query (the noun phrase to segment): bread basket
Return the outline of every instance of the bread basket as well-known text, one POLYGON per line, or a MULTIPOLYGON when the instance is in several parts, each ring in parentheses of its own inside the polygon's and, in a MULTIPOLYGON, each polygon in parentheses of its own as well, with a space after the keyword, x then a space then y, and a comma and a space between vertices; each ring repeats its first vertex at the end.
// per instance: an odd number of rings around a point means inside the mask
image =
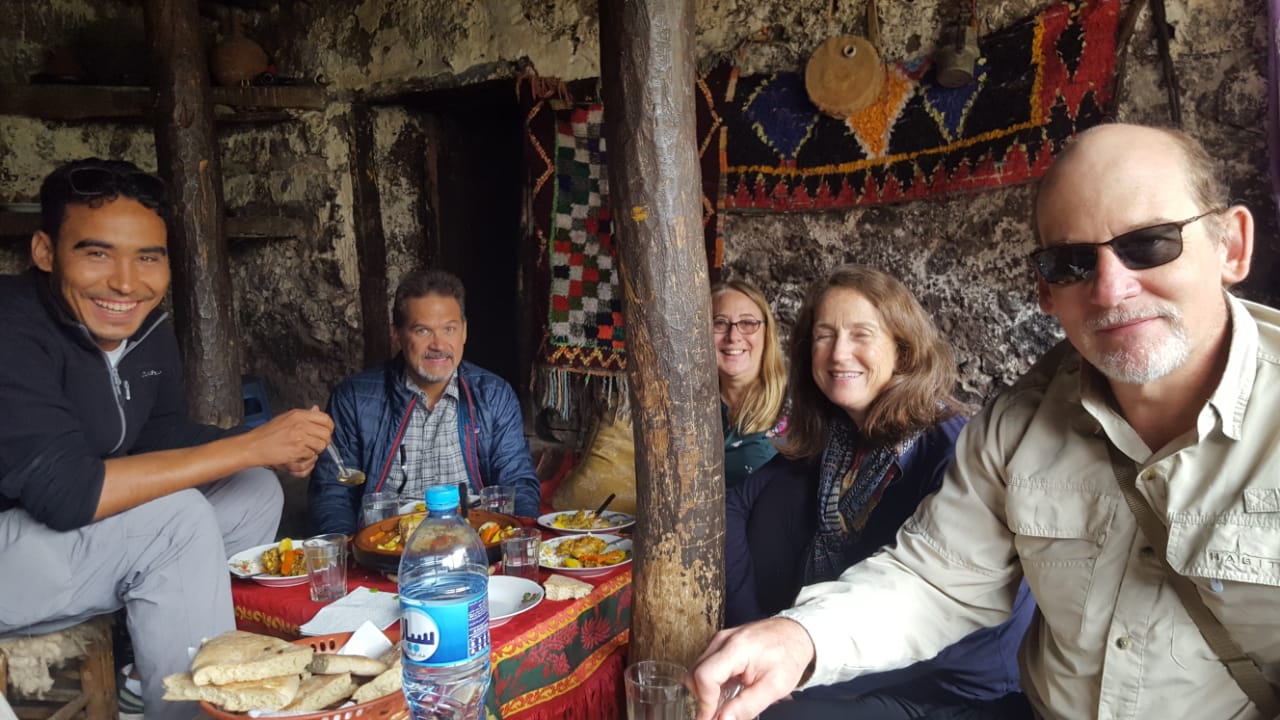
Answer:
MULTIPOLYGON (((358 718, 369 720, 407 720, 410 716, 403 692, 393 692, 368 702, 334 709, 289 716, 289 720, 354 720, 358 718)), ((335 634, 303 638, 295 641, 294 644, 308 646, 317 652, 334 653, 346 643, 353 633, 339 633, 335 634)), ((225 711, 206 701, 200 701, 201 710, 209 716, 221 720, 242 720, 250 716, 246 713, 234 713, 225 711)))

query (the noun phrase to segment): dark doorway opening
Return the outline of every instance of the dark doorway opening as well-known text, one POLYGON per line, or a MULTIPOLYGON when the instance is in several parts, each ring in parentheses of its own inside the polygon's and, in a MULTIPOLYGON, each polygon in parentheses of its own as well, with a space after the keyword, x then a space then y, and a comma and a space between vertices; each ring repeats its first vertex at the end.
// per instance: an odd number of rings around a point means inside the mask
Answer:
POLYGON ((523 120, 509 79, 422 94, 406 105, 422 113, 426 133, 424 202, 428 205, 428 235, 435 235, 426 251, 429 264, 457 274, 466 286, 468 331, 464 358, 507 379, 526 407, 532 352, 528 338, 532 328, 531 304, 522 295, 524 271, 531 266, 532 250, 522 236, 521 217, 523 186, 523 120))

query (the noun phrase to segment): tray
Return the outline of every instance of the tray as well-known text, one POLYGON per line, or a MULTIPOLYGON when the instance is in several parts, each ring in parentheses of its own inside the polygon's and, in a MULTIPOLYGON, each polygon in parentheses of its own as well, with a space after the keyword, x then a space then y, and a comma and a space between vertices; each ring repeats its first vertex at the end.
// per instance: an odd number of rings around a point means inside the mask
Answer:
MULTIPOLYGON (((367 720, 407 720, 410 716, 403 692, 393 692, 368 702, 340 708, 290 716, 290 720, 353 720, 360 718, 367 720)), ((308 646, 317 652, 335 652, 346 643, 352 633, 335 634, 305 638, 294 641, 294 644, 308 646)), ((202 712, 219 720, 242 720, 251 716, 246 713, 234 713, 225 711, 206 701, 200 701, 202 712)), ((399 624, 385 631, 393 643, 399 639, 399 624)))
MULTIPOLYGON (((382 550, 369 540, 372 535, 396 527, 401 517, 396 517, 380 521, 359 531, 352 544, 352 554, 356 562, 369 569, 379 572, 395 574, 399 572, 400 550, 382 550)), ((468 521, 475 529, 486 522, 493 521, 504 527, 519 526, 523 524, 517 517, 474 508, 468 512, 468 521)), ((486 545, 489 564, 497 562, 501 559, 501 550, 498 543, 486 545)))

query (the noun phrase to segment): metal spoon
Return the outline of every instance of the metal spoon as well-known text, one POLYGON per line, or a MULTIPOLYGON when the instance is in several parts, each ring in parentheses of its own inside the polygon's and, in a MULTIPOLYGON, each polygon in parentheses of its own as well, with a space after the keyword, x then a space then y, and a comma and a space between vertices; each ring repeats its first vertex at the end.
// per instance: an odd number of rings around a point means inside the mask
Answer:
POLYGON ((335 464, 337 468, 337 481, 341 484, 352 486, 362 485, 366 479, 365 475, 361 470, 350 469, 346 468, 334 444, 331 441, 326 448, 335 464))

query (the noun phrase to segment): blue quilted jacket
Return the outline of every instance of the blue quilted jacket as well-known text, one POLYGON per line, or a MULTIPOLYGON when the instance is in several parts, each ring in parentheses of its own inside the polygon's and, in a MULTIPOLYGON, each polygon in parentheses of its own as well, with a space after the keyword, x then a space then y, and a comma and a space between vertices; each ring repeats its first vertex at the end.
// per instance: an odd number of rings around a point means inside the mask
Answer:
MULTIPOLYGON (((336 481, 336 465, 322 452, 311 475, 308 494, 310 518, 313 532, 353 534, 357 529, 361 493, 383 489, 392 468, 398 461, 399 439, 416 395, 403 385, 404 362, 400 355, 381 366, 349 377, 334 390, 327 409, 334 422, 333 440, 347 466, 365 471, 368 481, 359 487, 344 486, 336 481)), ((516 487, 516 514, 529 517, 538 516, 540 488, 525 437, 519 403, 510 385, 496 375, 463 360, 458 369, 459 387, 458 429, 472 491, 494 484, 516 487)))

